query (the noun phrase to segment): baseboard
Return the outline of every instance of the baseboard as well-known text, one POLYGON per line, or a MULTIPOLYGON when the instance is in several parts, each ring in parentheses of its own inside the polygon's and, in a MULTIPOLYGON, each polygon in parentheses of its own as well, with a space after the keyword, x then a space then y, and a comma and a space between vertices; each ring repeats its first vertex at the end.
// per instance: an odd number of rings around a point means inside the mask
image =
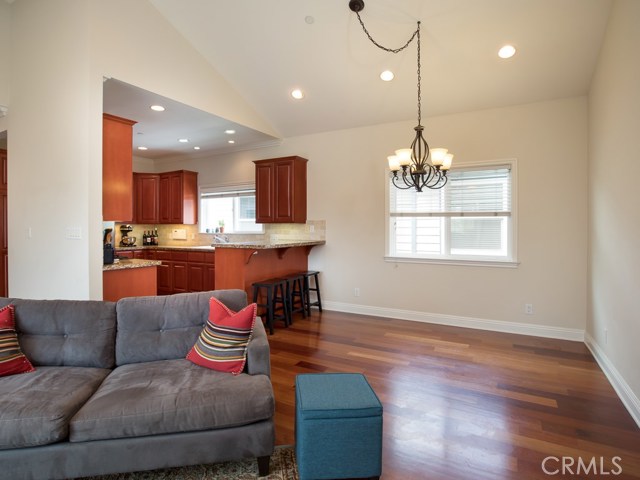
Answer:
POLYGON ((436 314, 416 311, 376 307, 338 302, 323 301, 323 308, 329 310, 388 318, 393 318, 420 322, 492 331, 575 341, 584 341, 584 331, 582 330, 503 321, 448 315, 436 314))
POLYGON ((613 387, 617 394, 636 423, 640 428, 640 400, 630 387, 602 349, 600 347, 589 333, 585 333, 585 343, 591 352, 598 364, 613 387))

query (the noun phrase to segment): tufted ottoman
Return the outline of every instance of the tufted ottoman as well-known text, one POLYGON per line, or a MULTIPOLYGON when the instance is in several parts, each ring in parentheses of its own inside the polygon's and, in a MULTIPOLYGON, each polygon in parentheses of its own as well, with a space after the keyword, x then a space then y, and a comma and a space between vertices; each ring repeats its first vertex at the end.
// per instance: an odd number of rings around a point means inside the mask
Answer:
POLYGON ((300 480, 359 478, 378 478, 381 474, 382 432, 382 406, 375 393, 363 375, 354 373, 321 373, 319 374, 301 374, 296 376, 296 455, 300 480))

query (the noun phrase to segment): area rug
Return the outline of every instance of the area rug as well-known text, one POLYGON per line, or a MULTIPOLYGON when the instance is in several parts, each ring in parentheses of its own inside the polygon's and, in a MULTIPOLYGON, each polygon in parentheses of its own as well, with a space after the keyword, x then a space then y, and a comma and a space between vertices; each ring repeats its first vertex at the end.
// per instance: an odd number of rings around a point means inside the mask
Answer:
POLYGON ((270 464, 270 475, 258 478, 257 459, 249 459, 242 461, 221 463, 217 464, 180 467, 142 472, 116 474, 94 477, 88 477, 83 480, 236 480, 255 479, 259 478, 265 480, 298 480, 298 475, 295 458, 295 449, 291 446, 278 446, 271 457, 270 464))

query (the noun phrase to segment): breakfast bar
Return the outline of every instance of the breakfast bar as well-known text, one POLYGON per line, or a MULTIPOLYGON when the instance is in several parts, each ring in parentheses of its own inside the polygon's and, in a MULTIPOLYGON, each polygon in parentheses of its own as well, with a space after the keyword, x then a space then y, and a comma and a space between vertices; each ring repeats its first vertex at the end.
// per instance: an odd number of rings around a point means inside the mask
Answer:
POLYGON ((224 243, 216 244, 216 262, 215 283, 217 289, 242 289, 246 291, 250 299, 252 294, 252 284, 263 279, 288 275, 297 272, 306 271, 308 267, 308 256, 312 248, 319 245, 324 245, 326 241, 293 241, 289 242, 260 242, 224 243))

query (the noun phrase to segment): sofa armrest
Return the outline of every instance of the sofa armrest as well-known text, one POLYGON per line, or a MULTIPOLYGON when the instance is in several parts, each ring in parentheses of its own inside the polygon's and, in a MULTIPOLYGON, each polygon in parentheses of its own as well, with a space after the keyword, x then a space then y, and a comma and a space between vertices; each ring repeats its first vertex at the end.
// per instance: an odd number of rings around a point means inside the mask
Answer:
POLYGON ((246 370, 248 374, 252 375, 263 374, 270 377, 270 349, 265 329, 260 317, 257 317, 255 323, 252 336, 247 349, 247 357, 246 370))

